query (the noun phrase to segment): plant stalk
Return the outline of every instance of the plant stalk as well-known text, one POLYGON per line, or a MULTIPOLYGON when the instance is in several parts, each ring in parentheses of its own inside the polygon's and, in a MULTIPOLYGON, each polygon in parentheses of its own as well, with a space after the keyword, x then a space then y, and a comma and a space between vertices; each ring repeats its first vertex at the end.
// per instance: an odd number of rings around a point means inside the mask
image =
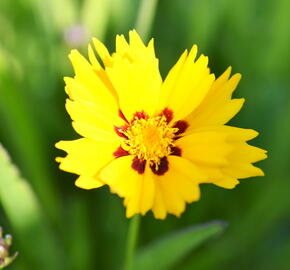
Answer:
POLYGON ((139 228, 140 226, 141 217, 140 215, 136 215, 130 220, 127 236, 127 242, 125 258, 124 270, 133 270, 133 265, 135 252, 138 239, 139 228))

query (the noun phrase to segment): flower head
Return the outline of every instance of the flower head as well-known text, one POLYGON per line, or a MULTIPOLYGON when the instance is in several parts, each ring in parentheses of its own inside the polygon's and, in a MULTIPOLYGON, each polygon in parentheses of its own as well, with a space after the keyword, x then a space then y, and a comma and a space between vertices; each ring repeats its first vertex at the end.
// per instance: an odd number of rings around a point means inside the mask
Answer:
POLYGON ((127 209, 126 216, 130 217, 137 213, 145 214, 151 209, 156 218, 164 219, 168 213, 178 216, 185 210, 185 204, 199 200, 200 196, 199 183, 212 183, 223 188, 233 188, 239 183, 238 179, 263 175, 263 171, 251 164, 267 157, 264 150, 251 146, 246 142, 259 135, 255 130, 238 128, 225 125, 242 107, 244 99, 232 99, 232 94, 241 78, 240 73, 230 77, 231 68, 227 69, 217 80, 208 67, 208 58, 203 55, 196 59, 197 47, 193 46, 189 53, 185 51, 163 81, 160 75, 158 63, 154 50, 153 39, 145 46, 135 30, 129 32, 129 43, 122 35, 116 37, 116 50, 112 55, 100 41, 93 39, 94 47, 102 63, 98 61, 92 47, 88 47, 89 63, 77 50, 72 50, 69 56, 74 68, 75 78, 65 78, 66 85, 65 89, 69 97, 66 104, 66 108, 72 119, 74 129, 83 137, 78 140, 57 142, 56 147, 67 152, 67 156, 57 158, 61 169, 79 175, 75 185, 85 189, 97 188, 105 184, 109 186, 111 191, 124 198, 124 203, 127 209))

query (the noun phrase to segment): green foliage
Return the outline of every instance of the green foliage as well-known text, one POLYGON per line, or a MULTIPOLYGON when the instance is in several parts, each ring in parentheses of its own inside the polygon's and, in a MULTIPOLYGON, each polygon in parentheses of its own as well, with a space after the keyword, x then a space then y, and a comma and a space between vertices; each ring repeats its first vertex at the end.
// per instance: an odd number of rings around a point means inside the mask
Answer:
POLYGON ((143 270, 150 269, 159 270, 163 270, 170 269, 184 257, 190 253, 191 251, 210 238, 218 234, 223 230, 224 226, 223 222, 212 222, 207 224, 196 226, 192 226, 188 228, 177 231, 172 232, 162 238, 157 240, 145 247, 140 250, 136 255, 135 264, 133 269, 143 270))
POLYGON ((0 185, 0 200, 12 225, 16 232, 19 241, 21 245, 21 249, 29 261, 30 267, 34 267, 44 269, 62 269, 60 257, 60 248, 56 244, 54 236, 50 230, 47 227, 46 219, 43 215, 36 197, 29 184, 21 178, 18 171, 14 165, 10 163, 9 157, 0 144, 0 174, 1 178, 0 185), (43 256, 44 252, 51 259, 49 260, 43 256))
MULTIPOLYGON (((14 270, 49 269, 75 270, 106 269, 119 269, 124 259, 124 246, 127 224, 121 200, 104 188, 87 192, 73 186, 74 177, 58 170, 54 160, 55 156, 63 154, 54 150, 54 143, 61 139, 72 139, 76 137, 64 108, 65 97, 62 77, 73 75, 67 56, 70 49, 77 48, 84 52, 91 36, 96 35, 112 48, 115 34, 126 32, 136 26, 145 38, 154 37, 163 78, 185 48, 189 48, 195 43, 199 45, 199 51, 209 56, 211 70, 218 75, 232 64, 234 72, 241 72, 244 76, 234 96, 247 98, 244 108, 231 124, 258 130, 262 134, 252 143, 269 151, 269 159, 260 163, 266 174, 264 178, 244 180, 236 189, 230 191, 207 185, 202 186, 202 197, 200 201, 189 206, 180 219, 170 217, 163 221, 154 220, 150 213, 143 219, 140 234, 140 250, 148 254, 158 248, 152 244, 160 235, 214 219, 221 219, 229 222, 229 226, 222 236, 215 240, 207 242, 186 255, 181 249, 169 253, 180 254, 177 270, 197 269, 210 270, 234 269, 279 270, 288 269, 290 264, 289 209, 290 143, 290 109, 289 72, 290 60, 289 47, 290 43, 289 18, 290 2, 286 0, 236 0, 173 1, 107 0, 54 0, 50 1, 32 0, 0 0, 0 140, 27 181, 21 179, 2 150, 0 152, 0 224, 6 226, 5 230, 13 234, 15 241, 13 247, 20 251, 20 255, 10 268, 14 270)), ((186 238, 191 250, 194 242, 186 238)), ((169 265, 163 259, 159 266, 169 265)), ((164 256, 169 260, 175 260, 173 256, 164 256)))

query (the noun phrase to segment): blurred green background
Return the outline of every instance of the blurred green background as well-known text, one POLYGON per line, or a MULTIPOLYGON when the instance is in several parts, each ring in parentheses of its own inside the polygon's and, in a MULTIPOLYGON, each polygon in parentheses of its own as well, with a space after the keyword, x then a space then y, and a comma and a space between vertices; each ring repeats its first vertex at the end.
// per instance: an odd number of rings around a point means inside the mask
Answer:
POLYGON ((232 64, 234 72, 242 72, 243 78, 234 96, 246 98, 246 103, 242 111, 230 124, 258 130, 261 135, 251 143, 269 151, 269 158, 258 165, 267 173, 265 177, 245 180, 233 190, 226 190, 210 185, 202 185, 202 200, 189 206, 180 219, 170 216, 164 221, 155 220, 150 212, 142 221, 139 245, 145 245, 159 236, 176 229, 216 219, 225 220, 230 224, 222 235, 207 242, 184 258, 174 269, 185 270, 237 269, 285 270, 290 269, 290 107, 289 71, 290 55, 289 21, 290 0, 235 0, 187 0, 149 0, 0 0, 0 141, 6 149, 28 183, 10 180, 4 169, 0 178, 0 223, 15 239, 13 248, 20 251, 20 255, 9 269, 22 270, 41 269, 62 270, 119 269, 124 257, 124 244, 128 225, 121 199, 114 195, 110 195, 106 187, 97 190, 87 191, 76 188, 73 183, 75 176, 59 171, 54 160, 55 156, 62 154, 53 147, 57 140, 77 138, 64 107, 65 98, 63 76, 69 76, 73 74, 67 55, 72 48, 78 48, 86 55, 87 44, 92 36, 96 36, 113 49, 115 34, 120 33, 127 35, 129 29, 137 28, 146 40, 153 35, 163 78, 183 50, 197 43, 200 51, 209 56, 211 70, 218 75, 232 64))

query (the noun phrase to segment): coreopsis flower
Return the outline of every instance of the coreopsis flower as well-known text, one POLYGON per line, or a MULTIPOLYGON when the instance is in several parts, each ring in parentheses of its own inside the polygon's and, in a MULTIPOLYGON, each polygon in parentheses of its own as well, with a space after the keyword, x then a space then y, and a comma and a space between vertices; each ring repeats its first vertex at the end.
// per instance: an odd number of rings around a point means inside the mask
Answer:
POLYGON ((73 121, 72 126, 82 138, 71 141, 60 141, 55 146, 67 152, 67 157, 57 157, 61 169, 79 175, 75 183, 79 188, 90 189, 108 185, 111 191, 124 198, 126 209, 126 216, 130 217, 138 213, 144 214, 152 209, 155 218, 164 219, 168 213, 178 216, 184 211, 186 204, 199 200, 200 196, 199 183, 212 183, 221 187, 231 189, 239 183, 239 179, 263 175, 262 170, 251 164, 267 157, 265 151, 246 143, 258 135, 257 131, 224 125, 242 108, 245 99, 232 99, 232 95, 241 77, 240 73, 230 76, 231 68, 227 69, 217 80, 208 67, 208 58, 203 55, 197 58, 197 46, 193 46, 190 52, 185 51, 163 81, 159 71, 159 62, 155 55, 152 39, 146 47, 135 30, 129 32, 129 42, 121 35, 116 37, 116 51, 110 55, 107 49, 100 41, 93 39, 94 49, 89 45, 88 50, 89 62, 77 50, 72 50, 69 56, 75 72, 74 78, 65 78, 66 85, 65 90, 69 97, 66 103, 66 108, 73 121), (94 48, 101 60, 101 64, 95 56, 94 48))

